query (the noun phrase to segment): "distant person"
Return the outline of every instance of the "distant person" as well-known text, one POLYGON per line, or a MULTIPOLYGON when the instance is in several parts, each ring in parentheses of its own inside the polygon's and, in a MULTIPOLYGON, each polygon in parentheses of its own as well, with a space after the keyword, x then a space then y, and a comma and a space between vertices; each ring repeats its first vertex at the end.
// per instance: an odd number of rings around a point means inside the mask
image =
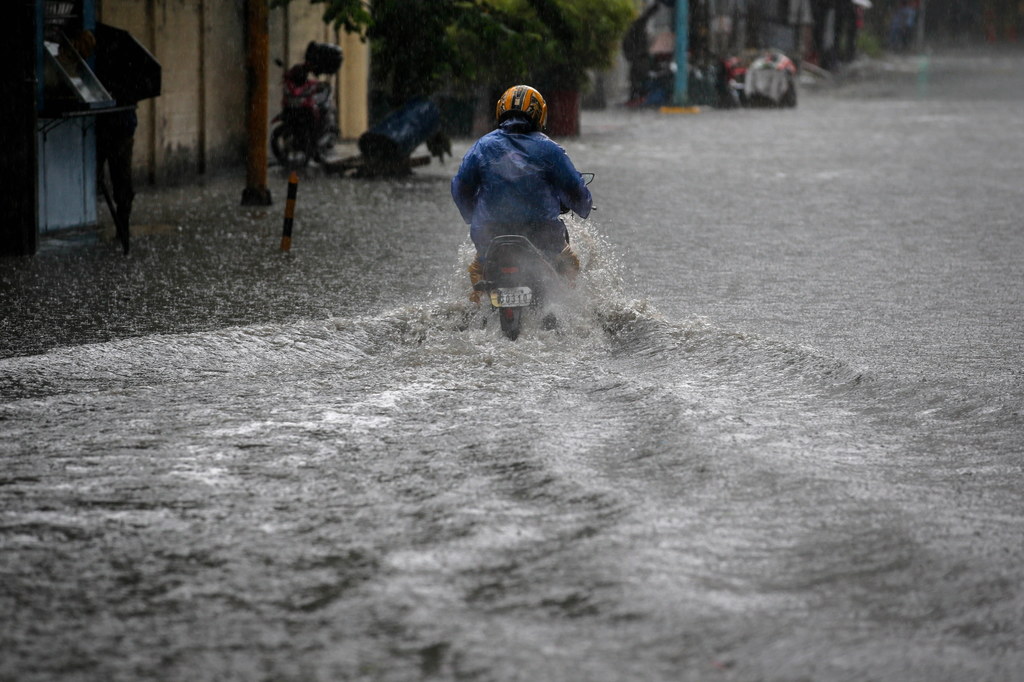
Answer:
POLYGON ((813 45, 814 17, 810 0, 790 0, 788 20, 789 24, 794 27, 794 34, 795 38, 794 53, 797 63, 808 59, 814 51, 813 45))
MULTIPOLYGON (((136 112, 137 102, 110 85, 110 95, 115 99, 118 110, 108 113, 97 111, 95 126, 98 182, 105 183, 104 176, 105 168, 110 176, 113 205, 112 212, 117 234, 126 254, 129 247, 129 227, 133 201, 135 195, 132 176, 132 166, 134 138, 138 123, 136 112)), ((94 51, 99 52, 105 48, 91 31, 85 30, 80 32, 70 41, 83 59, 91 57, 94 51)), ((106 85, 117 80, 107 77, 98 58, 96 77, 106 85)))
MULTIPOLYGON (((470 226, 470 235, 476 249, 476 257, 469 268, 470 281, 474 285, 483 278, 483 262, 492 238, 505 234, 519 234, 525 236, 542 252, 550 256, 556 270, 571 282, 579 271, 579 261, 569 246, 568 231, 558 215, 571 210, 585 219, 592 209, 592 196, 583 179, 564 150, 542 132, 547 118, 546 103, 539 91, 527 85, 517 85, 507 90, 496 104, 496 129, 480 138, 467 152, 451 184, 452 196, 463 218, 470 226)), ((479 292, 473 290, 471 301, 479 302, 479 292)))
POLYGON ((127 100, 118 100, 117 105, 129 108, 119 111, 97 116, 96 131, 97 161, 100 175, 102 175, 105 164, 109 173, 112 187, 112 196, 115 207, 115 223, 118 235, 127 250, 127 236, 135 193, 132 178, 132 168, 134 136, 138 124, 135 103, 127 100))
MULTIPOLYGON (((981 19, 981 8, 975 0, 952 0, 950 9, 948 26, 955 29, 951 36, 959 42, 967 40, 979 30, 981 19)), ((1018 3, 1018 12, 1024 20, 1024 5, 1018 3)))
POLYGON ((630 92, 627 106, 637 106, 642 103, 646 95, 650 73, 652 69, 652 59, 650 53, 650 40, 648 32, 648 22, 659 6, 659 2, 653 2, 648 5, 627 30, 621 44, 624 58, 629 62, 629 74, 630 92))
POLYGON ((911 46, 914 29, 917 19, 917 10, 915 4, 912 0, 902 0, 899 6, 892 16, 890 27, 890 35, 889 40, 891 49, 902 52, 908 50, 911 46))
POLYGON ((856 8, 854 0, 837 0, 835 7, 834 43, 838 62, 847 63, 852 62, 856 56, 856 47, 858 31, 858 21, 856 8))
MULTIPOLYGON (((734 56, 743 50, 746 46, 746 29, 748 10, 748 0, 715 0, 708 5, 710 33, 709 48, 712 54, 720 58, 734 56)), ((690 22, 698 32, 702 31, 698 22, 690 22)), ((792 0, 799 2, 808 2, 811 0, 792 0)))
POLYGON ((824 68, 829 68, 831 44, 831 36, 828 32, 831 17, 834 10, 834 0, 811 0, 810 4, 813 17, 813 25, 812 48, 808 61, 824 68))

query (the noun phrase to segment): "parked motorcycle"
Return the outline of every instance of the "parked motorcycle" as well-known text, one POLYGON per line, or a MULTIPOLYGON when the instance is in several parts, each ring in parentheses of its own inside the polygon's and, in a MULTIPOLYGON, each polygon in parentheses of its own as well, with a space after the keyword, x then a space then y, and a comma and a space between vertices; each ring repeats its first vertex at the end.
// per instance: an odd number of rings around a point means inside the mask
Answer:
POLYGON ((718 105, 723 108, 754 107, 790 108, 797 107, 797 69, 793 61, 781 52, 769 50, 760 53, 752 59, 732 56, 722 60, 718 66, 718 105))
MULTIPOLYGON (((311 42, 307 47, 304 61, 286 70, 282 82, 282 111, 273 118, 270 139, 271 151, 279 163, 288 168, 303 168, 311 159, 321 163, 341 139, 331 83, 327 80, 320 80, 320 76, 333 76, 339 70, 343 55, 339 47, 331 44, 311 42)), ((284 66, 278 59, 278 65, 284 66)))

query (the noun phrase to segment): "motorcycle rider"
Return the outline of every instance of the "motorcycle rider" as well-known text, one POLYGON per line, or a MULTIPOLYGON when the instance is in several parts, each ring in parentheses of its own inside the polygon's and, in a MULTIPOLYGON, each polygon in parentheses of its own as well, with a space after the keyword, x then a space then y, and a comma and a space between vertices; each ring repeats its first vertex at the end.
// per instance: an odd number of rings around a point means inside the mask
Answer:
MULTIPOLYGON (((542 133, 548 116, 545 100, 537 90, 527 85, 515 85, 504 92, 496 104, 496 129, 479 139, 465 155, 451 185, 452 196, 465 222, 470 224, 470 236, 476 248, 476 257, 468 269, 471 281, 474 285, 483 278, 483 260, 492 238, 504 234, 526 235, 541 252, 554 253, 553 266, 572 284, 579 270, 579 260, 570 248, 568 231, 558 215, 571 210, 586 219, 592 208, 592 196, 583 179, 563 148, 542 133)), ((479 292, 474 290, 470 297, 473 302, 479 302, 479 292)))

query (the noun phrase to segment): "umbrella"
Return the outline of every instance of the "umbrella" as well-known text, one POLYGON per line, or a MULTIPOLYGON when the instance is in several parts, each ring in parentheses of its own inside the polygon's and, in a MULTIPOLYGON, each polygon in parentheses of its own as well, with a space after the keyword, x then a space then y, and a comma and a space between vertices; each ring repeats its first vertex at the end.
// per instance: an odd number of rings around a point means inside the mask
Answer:
POLYGON ((125 104, 159 96, 161 92, 161 66, 147 49, 143 46, 126 30, 100 23, 95 28, 96 44, 96 75, 104 85, 120 103, 125 104))

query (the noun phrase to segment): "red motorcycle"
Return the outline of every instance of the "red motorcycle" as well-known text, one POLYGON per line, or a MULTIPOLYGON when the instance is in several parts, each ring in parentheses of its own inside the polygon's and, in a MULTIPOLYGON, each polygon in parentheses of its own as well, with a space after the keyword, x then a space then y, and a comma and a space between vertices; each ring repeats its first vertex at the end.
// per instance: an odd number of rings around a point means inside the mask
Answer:
POLYGON ((285 71, 282 84, 282 111, 273 118, 270 139, 271 151, 279 163, 288 168, 303 168, 311 159, 321 163, 339 141, 340 133, 332 86, 328 80, 321 80, 320 76, 333 76, 339 70, 342 60, 342 51, 337 45, 312 42, 307 46, 304 61, 285 71))

